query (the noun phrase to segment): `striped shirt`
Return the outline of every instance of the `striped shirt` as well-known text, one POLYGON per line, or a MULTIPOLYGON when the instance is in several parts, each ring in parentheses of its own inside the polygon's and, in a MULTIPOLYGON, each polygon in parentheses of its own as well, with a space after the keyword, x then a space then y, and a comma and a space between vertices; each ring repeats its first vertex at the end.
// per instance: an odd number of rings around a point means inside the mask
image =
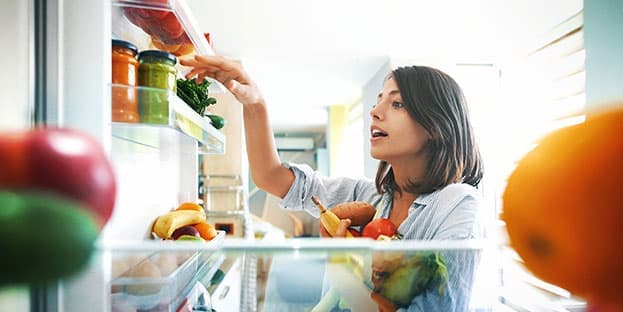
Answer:
MULTIPOLYGON (((483 237, 479 215, 480 195, 474 187, 461 183, 454 183, 428 194, 420 195, 413 202, 404 221, 397 228, 403 239, 426 240, 455 240, 478 239, 483 237)), ((357 179, 342 177, 328 177, 312 170, 310 166, 287 163, 282 164, 294 172, 295 179, 289 191, 283 199, 281 204, 284 208, 303 209, 315 216, 319 217, 319 210, 310 199, 313 194, 328 208, 337 204, 352 201, 366 201, 377 208, 377 217, 388 218, 392 207, 392 193, 378 194, 374 181, 366 178, 357 179)), ((407 311, 468 311, 469 302, 475 270, 479 260, 480 252, 472 250, 441 251, 448 268, 449 282, 443 295, 439 295, 437 291, 429 291, 414 298, 407 311)))

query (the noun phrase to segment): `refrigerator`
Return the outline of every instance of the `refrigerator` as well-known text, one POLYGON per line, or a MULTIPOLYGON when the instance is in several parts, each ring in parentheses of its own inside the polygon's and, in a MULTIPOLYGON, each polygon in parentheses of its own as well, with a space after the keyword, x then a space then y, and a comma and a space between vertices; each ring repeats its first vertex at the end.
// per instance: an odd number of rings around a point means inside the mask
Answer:
MULTIPOLYGON (((168 121, 162 124, 132 124, 111 121, 111 94, 121 86, 111 84, 111 39, 122 39, 136 44, 141 50, 153 48, 151 29, 135 25, 126 15, 127 7, 172 15, 182 28, 182 34, 198 54, 213 54, 210 44, 198 28, 195 18, 184 0, 118 0, 96 1, 72 0, 9 0, 4 3, 0 18, 3 28, 16 30, 0 32, 4 48, 0 85, 0 130, 27 129, 39 124, 75 128, 96 137, 109 156, 117 178, 117 196, 113 216, 101 232, 89 267, 76 276, 38 286, 17 285, 0 291, 0 310, 15 311, 208 311, 353 311, 377 311, 378 307, 370 298, 372 273, 370 267, 375 256, 405 259, 425 254, 442 255, 464 254, 479 260, 464 299, 470 311, 496 311, 517 310, 501 303, 502 269, 506 254, 510 252, 504 242, 467 241, 463 242, 394 242, 390 244, 365 240, 288 239, 282 231, 260 220, 253 224, 254 228, 245 238, 234 238, 222 232, 212 241, 205 244, 170 243, 150 239, 153 220, 183 202, 199 200, 200 176, 212 173, 200 172, 200 159, 218 155, 220 162, 231 162, 226 149, 233 144, 243 149, 244 140, 234 140, 192 111, 175 94, 167 93, 170 113, 168 121), (126 275, 147 259, 163 264, 172 257, 179 261, 167 272, 155 277, 126 275), (124 270, 119 268, 119 260, 133 259, 124 270)), ((538 310, 557 310, 548 297, 531 305, 538 310)), ((215 82, 209 92, 225 94, 224 88, 215 82)), ((562 289, 549 291, 569 297, 562 289)))

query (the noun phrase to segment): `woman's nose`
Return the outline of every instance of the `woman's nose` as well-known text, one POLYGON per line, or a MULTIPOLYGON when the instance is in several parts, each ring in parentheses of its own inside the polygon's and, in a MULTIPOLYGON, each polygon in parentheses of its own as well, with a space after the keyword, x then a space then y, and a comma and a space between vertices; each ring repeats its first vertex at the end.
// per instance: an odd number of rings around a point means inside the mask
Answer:
POLYGON ((372 106, 372 107, 369 112, 371 118, 374 119, 381 119, 381 113, 379 109, 379 104, 377 103, 376 105, 372 106))

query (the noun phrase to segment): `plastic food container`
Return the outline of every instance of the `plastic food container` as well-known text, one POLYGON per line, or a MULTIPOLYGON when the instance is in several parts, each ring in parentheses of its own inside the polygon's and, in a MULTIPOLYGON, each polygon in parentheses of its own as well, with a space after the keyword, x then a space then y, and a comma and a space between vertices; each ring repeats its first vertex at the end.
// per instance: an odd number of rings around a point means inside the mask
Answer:
MULTIPOLYGON (((155 253, 136 261, 134 252, 124 258, 117 259, 113 263, 113 271, 124 261, 128 268, 117 276, 113 275, 111 283, 111 298, 113 311, 117 310, 132 309, 144 311, 168 311, 175 312, 183 299, 186 297, 198 280, 203 279, 208 272, 214 273, 222 261, 223 254, 219 252, 203 251, 196 252, 190 251, 163 251, 155 253)), ((215 238, 207 244, 221 244, 225 233, 219 232, 215 238)))
POLYGON ((177 72, 175 66, 177 61, 174 55, 167 52, 155 50, 148 50, 138 53, 138 59, 139 63, 138 78, 139 86, 150 87, 150 88, 141 89, 139 93, 139 104, 140 118, 142 123, 165 124, 169 123, 169 103, 168 94, 158 90, 169 90, 176 93, 176 84, 177 72))
POLYGON ((241 211, 245 209, 244 202, 244 189, 242 185, 241 177, 237 175, 208 175, 203 177, 204 195, 204 208, 208 211, 241 211))
MULTIPOLYGON (((129 42, 121 40, 112 40, 112 83, 135 87, 137 85, 138 65, 138 61, 136 57, 138 50, 136 46, 129 42)), ((124 122, 135 123, 139 122, 138 103, 138 96, 136 88, 113 88, 111 93, 112 105, 112 121, 119 122, 124 122)))

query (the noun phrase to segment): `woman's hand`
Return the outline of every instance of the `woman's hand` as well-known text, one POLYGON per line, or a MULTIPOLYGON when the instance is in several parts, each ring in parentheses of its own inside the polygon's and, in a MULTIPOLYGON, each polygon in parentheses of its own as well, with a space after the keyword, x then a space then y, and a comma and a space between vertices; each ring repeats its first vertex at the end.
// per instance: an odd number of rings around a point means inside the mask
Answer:
POLYGON ((192 69, 186 76, 187 80, 196 76, 198 82, 202 82, 207 77, 215 79, 221 83, 235 96, 238 101, 244 105, 251 104, 263 104, 264 100, 258 88, 239 62, 227 59, 221 56, 208 56, 196 55, 191 59, 180 59, 180 65, 192 67, 192 69))
POLYGON ((328 232, 322 224, 321 222, 317 222, 319 223, 319 232, 321 237, 346 237, 346 232, 348 231, 348 227, 352 224, 350 219, 341 219, 336 231, 335 235, 333 236, 328 232))
MULTIPOLYGON (((348 227, 353 226, 364 226, 372 219, 376 211, 374 207, 367 203, 363 202, 345 202, 347 203, 338 204, 330 209, 341 221, 336 231, 336 235, 333 237, 345 237, 348 227)), ((321 237, 331 237, 331 236, 322 225, 319 221, 319 232, 321 237)))

